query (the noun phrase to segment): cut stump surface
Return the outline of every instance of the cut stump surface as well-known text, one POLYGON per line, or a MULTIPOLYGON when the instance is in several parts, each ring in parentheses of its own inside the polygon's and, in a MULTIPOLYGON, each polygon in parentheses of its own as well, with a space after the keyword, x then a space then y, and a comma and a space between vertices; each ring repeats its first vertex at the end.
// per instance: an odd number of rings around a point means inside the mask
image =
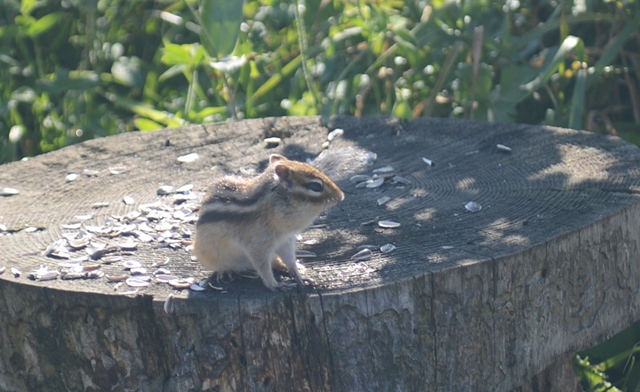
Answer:
MULTIPOLYGON (((565 129, 431 119, 408 122, 382 118, 336 118, 326 127, 316 117, 259 119, 123 135, 90 141, 24 161, 0 165, 0 188, 16 188, 19 194, 0 198, 0 311, 0 390, 297 391, 425 390, 442 391, 509 391, 523 384, 551 364, 576 350, 588 348, 640 319, 640 149, 617 138, 565 129), (175 208, 174 195, 158 196, 159 187, 193 184, 192 193, 200 198, 215 176, 261 172, 272 152, 303 161, 319 154, 330 130, 344 128, 344 135, 332 141, 329 149, 357 146, 378 154, 373 169, 389 166, 409 183, 387 181, 378 188, 358 188, 347 180, 338 183, 347 197, 300 236, 299 247, 318 256, 302 260, 315 285, 282 293, 269 293, 257 279, 240 278, 203 291, 177 290, 153 277, 149 286, 137 289, 105 279, 31 280, 28 273, 46 264, 49 270, 62 270, 60 257, 52 256, 50 245, 68 233, 120 224, 119 231, 94 236, 95 242, 109 243, 139 238, 124 229, 142 205, 157 202, 175 208), (371 259, 351 260, 360 245, 373 245, 371 259), (262 141, 268 137, 281 137, 281 145, 271 149, 262 141), (379 227, 379 219, 401 223, 396 229, 379 227), (173 313, 163 311, 168 296, 173 295, 173 313), (480 211, 471 212, 464 207, 469 201, 481 205, 480 211), (196 153, 195 161, 180 162, 177 158, 196 153), (389 254, 379 251, 387 243, 396 247, 389 254)), ((99 271, 110 276, 128 274, 121 262, 136 260, 150 273, 161 264, 173 275, 199 282, 208 276, 186 249, 194 223, 180 222, 182 242, 140 242, 135 250, 113 252, 124 259, 106 265, 103 258, 80 261, 79 265, 100 264, 99 271)), ((71 252, 71 259, 88 254, 85 246, 71 252)))

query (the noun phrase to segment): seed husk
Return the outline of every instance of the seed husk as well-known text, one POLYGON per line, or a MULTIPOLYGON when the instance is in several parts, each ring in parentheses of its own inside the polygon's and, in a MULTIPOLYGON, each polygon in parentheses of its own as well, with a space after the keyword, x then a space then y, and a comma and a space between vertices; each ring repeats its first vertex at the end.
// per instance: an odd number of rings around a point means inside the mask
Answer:
POLYGON ((157 281, 163 283, 167 283, 176 280, 180 279, 179 278, 178 276, 167 274, 159 274, 155 275, 157 281))
POLYGON ((465 204, 465 209, 466 209, 471 212, 479 212, 482 208, 482 206, 478 203, 474 201, 471 201, 465 204))
POLYGON ((429 166, 435 166, 435 165, 432 160, 429 159, 425 157, 422 157, 423 162, 427 164, 429 166))
POLYGON ((13 196, 19 194, 19 190, 18 190, 14 188, 6 187, 2 188, 0 188, 0 196, 6 197, 11 196, 13 196))
POLYGON ((383 185, 384 181, 384 178, 382 177, 378 177, 380 178, 372 179, 367 181, 365 186, 368 188, 377 188, 383 185))
POLYGON ((201 292, 199 291, 204 291, 207 289, 203 287, 202 288, 199 284, 193 283, 191 283, 189 287, 192 291, 196 291, 201 292))
POLYGON ((366 248, 359 251, 352 256, 351 259, 352 260, 362 261, 370 259, 372 256, 372 252, 370 249, 366 248))
POLYGON ((129 275, 105 275, 106 279, 111 282, 120 282, 124 281, 129 278, 129 275))
POLYGON ((125 166, 117 166, 115 167, 111 167, 108 169, 111 174, 115 175, 122 174, 128 171, 128 168, 125 166))
POLYGON ((371 176, 359 174, 355 175, 354 175, 348 180, 352 183, 356 183, 365 182, 371 179, 371 176))
POLYGON ((177 289, 184 289, 189 288, 193 281, 188 279, 175 279, 177 280, 172 280, 168 282, 168 284, 177 289))
POLYGON ((389 200, 390 202, 391 198, 387 196, 380 197, 382 198, 377 199, 377 204, 380 206, 386 204, 389 200))
POLYGON ((395 169, 391 166, 384 166, 386 167, 381 167, 373 170, 373 171, 371 172, 380 174, 385 173, 390 173, 394 171, 395 169))
POLYGON ((199 155, 196 153, 192 153, 190 154, 184 155, 177 158, 179 162, 184 163, 190 163, 196 161, 198 158, 199 160, 199 155))
POLYGON ((87 176, 97 176, 99 173, 99 171, 97 170, 88 169, 84 169, 82 174, 86 175, 87 176))
POLYGON ((381 220, 379 221, 378 222, 378 226, 382 228, 395 228, 400 227, 401 224, 398 222, 387 220, 381 220))
POLYGON ((160 187, 159 187, 157 191, 157 194, 161 196, 176 193, 176 191, 175 187, 168 185, 164 185, 160 187))
POLYGON ((98 269, 102 267, 100 266, 102 265, 94 263, 90 263, 88 264, 84 264, 82 267, 85 273, 86 272, 93 271, 98 269))
POLYGON ((386 244, 380 247, 380 251, 386 254, 391 252, 395 250, 396 248, 394 245, 390 244, 386 244))
POLYGON ((270 138, 266 138, 262 141, 266 144, 267 147, 275 147, 281 144, 282 140, 281 138, 275 137, 268 137, 270 138))
POLYGON ((147 272, 146 268, 142 267, 137 267, 139 268, 131 268, 130 271, 131 275, 134 276, 146 275, 147 273, 147 272))
POLYGON ((339 128, 337 128, 330 132, 329 132, 327 136, 327 140, 331 142, 344 134, 344 130, 339 128))
POLYGON ((131 287, 146 287, 150 285, 150 281, 143 279, 145 278, 141 276, 137 276, 135 277, 131 277, 126 279, 126 284, 131 287))

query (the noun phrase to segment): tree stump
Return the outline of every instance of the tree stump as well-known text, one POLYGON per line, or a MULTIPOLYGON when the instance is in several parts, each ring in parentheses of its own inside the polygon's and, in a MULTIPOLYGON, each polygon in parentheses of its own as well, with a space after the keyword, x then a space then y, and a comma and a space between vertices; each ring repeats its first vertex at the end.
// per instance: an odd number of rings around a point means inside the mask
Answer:
MULTIPOLYGON (((325 128, 318 117, 261 119, 120 135, 87 142, 0 168, 0 188, 16 188, 20 193, 0 198, 0 298, 0 391, 370 391, 509 391, 528 384, 536 374, 558 362, 566 369, 566 356, 602 341, 640 318, 640 149, 617 138, 558 128, 421 118, 412 122, 381 118, 336 118, 325 128), (344 136, 331 141, 330 149, 356 145, 378 154, 374 169, 389 166, 409 183, 387 181, 378 188, 358 188, 347 180, 339 183, 347 197, 301 236, 298 247, 318 255, 303 261, 315 285, 282 293, 268 292, 259 280, 241 277, 204 291, 178 290, 156 278, 137 290, 95 274, 95 279, 29 279, 29 273, 44 264, 51 270, 62 270, 66 258, 53 258, 51 244, 70 233, 119 224, 120 233, 103 234, 97 243, 130 239, 122 225, 129 224, 143 205, 156 202, 175 207, 173 195, 157 195, 160 186, 193 184, 194 195, 201 195, 214 177, 230 173, 261 171, 272 152, 303 161, 320 153, 329 130, 344 128, 344 136), (353 260, 358 245, 374 245, 370 260, 353 260), (262 141, 268 137, 281 137, 282 143, 273 149, 262 141), (379 228, 379 219, 400 222, 398 228, 379 228), (475 213, 464 208, 470 200, 482 207, 475 213), (379 250, 387 243, 396 247, 388 254, 379 250), (197 152, 197 160, 177 159, 197 152)), ((151 273, 159 264, 181 278, 193 277, 196 283, 210 274, 190 258, 187 229, 178 245, 148 241, 105 264, 102 258, 78 262, 111 276, 125 273, 121 262, 136 260, 151 273)), ((99 244, 73 250, 72 258, 99 244)))

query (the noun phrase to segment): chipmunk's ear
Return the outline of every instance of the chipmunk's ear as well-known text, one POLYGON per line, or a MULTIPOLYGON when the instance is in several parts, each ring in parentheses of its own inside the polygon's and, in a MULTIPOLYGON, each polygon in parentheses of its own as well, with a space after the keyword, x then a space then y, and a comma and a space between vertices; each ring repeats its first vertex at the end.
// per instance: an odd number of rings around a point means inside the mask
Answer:
POLYGON ((271 156, 270 154, 269 163, 270 165, 275 163, 278 162, 287 160, 284 156, 277 154, 272 154, 271 156))
POLYGON ((275 173, 277 178, 282 182, 284 182, 289 183, 290 181, 291 174, 290 170, 286 165, 280 164, 276 164, 275 169, 275 173))

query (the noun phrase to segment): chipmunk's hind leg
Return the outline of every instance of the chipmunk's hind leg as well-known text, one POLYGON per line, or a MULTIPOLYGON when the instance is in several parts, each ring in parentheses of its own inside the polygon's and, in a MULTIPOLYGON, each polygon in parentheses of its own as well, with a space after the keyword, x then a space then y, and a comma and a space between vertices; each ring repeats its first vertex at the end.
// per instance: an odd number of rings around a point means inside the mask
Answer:
POLYGON ((274 262, 274 267, 281 267, 281 263, 285 265, 289 273, 300 286, 305 286, 305 282, 313 284, 313 280, 302 276, 299 271, 298 265, 295 254, 295 236, 293 236, 279 246, 276 252, 277 256, 274 262))
POLYGON ((214 271, 210 276, 208 279, 209 282, 214 283, 221 284, 225 284, 230 283, 235 280, 238 274, 232 271, 214 271))
POLYGON ((252 253, 250 261, 258 275, 262 280, 265 286, 270 290, 274 291, 280 287, 279 283, 275 279, 272 268, 272 261, 275 256, 272 252, 256 251, 252 253))

